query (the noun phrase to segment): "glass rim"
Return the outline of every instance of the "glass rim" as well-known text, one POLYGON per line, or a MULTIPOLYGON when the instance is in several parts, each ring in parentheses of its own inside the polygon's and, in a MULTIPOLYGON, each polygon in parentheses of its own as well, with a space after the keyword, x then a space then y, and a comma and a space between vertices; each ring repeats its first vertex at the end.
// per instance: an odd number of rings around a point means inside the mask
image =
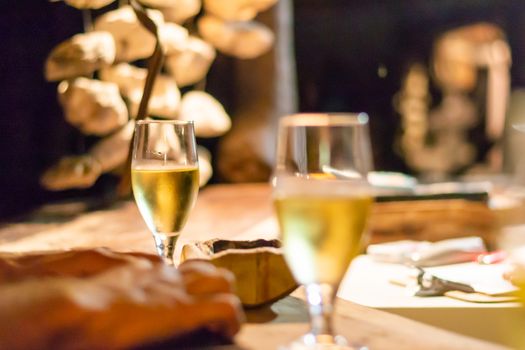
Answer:
POLYGON ((346 112, 323 112, 321 113, 299 113, 287 115, 281 118, 279 122, 282 126, 325 126, 332 125, 330 126, 355 125, 367 125, 369 120, 368 114, 362 112, 358 113, 346 112))
POLYGON ((141 120, 136 121, 136 125, 155 124, 163 124, 182 125, 180 126, 189 125, 193 125, 195 121, 191 120, 186 121, 180 120, 162 120, 146 119, 148 120, 143 119, 141 120))

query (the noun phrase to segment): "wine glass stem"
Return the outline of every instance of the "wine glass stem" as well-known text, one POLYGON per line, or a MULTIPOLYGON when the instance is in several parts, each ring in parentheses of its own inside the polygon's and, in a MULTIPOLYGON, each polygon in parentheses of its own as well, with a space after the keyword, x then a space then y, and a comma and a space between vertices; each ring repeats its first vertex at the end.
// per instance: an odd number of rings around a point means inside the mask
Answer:
POLYGON ((163 260, 166 264, 170 266, 174 266, 174 262, 173 258, 175 249, 175 245, 179 235, 168 235, 153 233, 153 235, 155 242, 156 249, 158 254, 163 260))
POLYGON ((315 336, 322 335, 333 335, 332 324, 333 305, 334 291, 334 287, 328 284, 320 283, 322 284, 310 284, 306 286, 306 295, 309 306, 310 322, 310 333, 315 336))

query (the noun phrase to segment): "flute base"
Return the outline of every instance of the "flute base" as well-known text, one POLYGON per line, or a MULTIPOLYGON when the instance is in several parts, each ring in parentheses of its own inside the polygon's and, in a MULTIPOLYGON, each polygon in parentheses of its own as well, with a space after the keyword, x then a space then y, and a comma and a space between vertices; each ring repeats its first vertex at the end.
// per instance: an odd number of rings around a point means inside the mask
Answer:
POLYGON ((369 349, 365 346, 354 344, 350 344, 343 336, 326 334, 315 335, 311 333, 306 334, 287 345, 279 347, 279 350, 367 350, 369 349))

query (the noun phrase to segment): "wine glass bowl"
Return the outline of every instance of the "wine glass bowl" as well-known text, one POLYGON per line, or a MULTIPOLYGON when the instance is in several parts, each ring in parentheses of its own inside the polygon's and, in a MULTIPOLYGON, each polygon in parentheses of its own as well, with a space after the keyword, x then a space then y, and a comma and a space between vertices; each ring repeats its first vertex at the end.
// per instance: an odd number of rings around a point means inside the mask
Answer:
POLYGON ((332 327, 333 300, 338 286, 352 259, 359 253, 366 231, 366 224, 372 201, 372 195, 367 180, 367 175, 372 166, 366 114, 300 114, 283 117, 280 121, 279 127, 276 164, 272 181, 274 205, 280 229, 285 258, 296 280, 304 286, 310 315, 310 331, 290 348, 327 349, 349 349, 344 338, 334 334, 332 327))
POLYGON ((176 242, 194 204, 197 196, 199 185, 199 175, 198 160, 195 140, 193 122, 178 121, 140 120, 136 125, 131 168, 133 194, 140 212, 148 228, 152 232, 158 254, 162 257, 167 264, 173 265, 173 256, 176 242))

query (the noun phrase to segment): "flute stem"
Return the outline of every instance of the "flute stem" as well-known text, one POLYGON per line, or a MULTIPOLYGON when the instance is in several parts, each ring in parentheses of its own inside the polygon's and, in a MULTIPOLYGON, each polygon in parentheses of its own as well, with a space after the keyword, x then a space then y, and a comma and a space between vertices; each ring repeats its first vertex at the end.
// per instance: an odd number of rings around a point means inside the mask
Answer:
POLYGON ((158 254, 163 260, 166 264, 170 266, 174 266, 174 260, 173 260, 176 242, 180 234, 172 235, 168 236, 163 234, 153 233, 153 235, 155 242, 156 249, 158 254))
POLYGON ((309 306, 310 322, 311 330, 310 328, 310 333, 317 337, 321 335, 333 335, 332 321, 334 289, 330 284, 311 284, 306 287, 306 295, 309 306))

